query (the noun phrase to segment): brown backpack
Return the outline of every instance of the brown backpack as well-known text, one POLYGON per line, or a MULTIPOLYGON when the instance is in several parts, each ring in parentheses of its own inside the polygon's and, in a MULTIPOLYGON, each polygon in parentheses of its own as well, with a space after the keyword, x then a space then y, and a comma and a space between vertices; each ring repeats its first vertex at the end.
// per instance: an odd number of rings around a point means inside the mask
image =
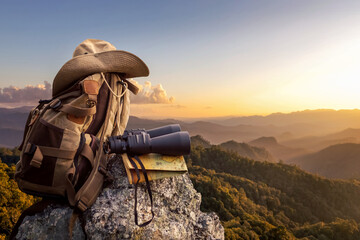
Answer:
MULTIPOLYGON (((39 105, 30 112, 26 125, 23 141, 20 147, 21 153, 20 160, 16 166, 16 172, 15 177, 19 187, 22 191, 34 195, 46 197, 66 197, 70 205, 84 211, 94 203, 102 188, 104 180, 108 177, 107 168, 107 156, 104 152, 102 146, 108 136, 122 134, 126 126, 129 115, 129 94, 128 87, 131 83, 116 73, 97 73, 89 76, 76 83, 71 87, 57 96, 50 100, 40 100, 39 105)), ((136 89, 132 84, 132 89, 136 89)))
MULTIPOLYGON (((22 142, 19 148, 21 151, 20 160, 16 165, 15 178, 21 190, 30 194, 44 197, 42 201, 34 204, 23 212, 13 229, 10 239, 15 239, 19 227, 22 221, 26 216, 33 215, 43 210, 47 205, 55 202, 60 203, 64 198, 74 208, 73 216, 78 215, 77 211, 83 212, 93 204, 102 189, 104 181, 111 178, 107 170, 108 156, 103 149, 103 145, 109 136, 115 136, 123 133, 129 120, 130 91, 137 95, 139 90, 128 78, 144 77, 149 75, 149 71, 145 63, 135 55, 126 51, 118 50, 110 43, 102 40, 88 39, 76 47, 72 59, 65 63, 54 78, 53 85, 53 98, 49 100, 40 100, 38 106, 31 110, 26 123, 22 142), (61 200, 59 201, 50 200, 54 198, 61 200)), ((69 227, 69 233, 71 238, 72 227, 69 227)), ((73 226, 74 222, 72 220, 69 226, 73 226)))
POLYGON ((53 83, 53 98, 49 100, 40 100, 39 105, 31 111, 27 120, 22 143, 19 148, 21 151, 20 160, 17 164, 15 178, 20 189, 27 193, 48 198, 66 198, 69 204, 77 209, 84 211, 94 203, 102 188, 104 181, 110 177, 107 171, 107 155, 103 150, 103 144, 109 136, 123 134, 129 118, 130 90, 135 94, 140 90, 127 78, 149 76, 149 71, 146 65, 140 58, 129 52, 118 50, 110 43, 102 40, 92 39, 87 39, 77 46, 73 54, 73 58, 64 64, 55 77, 53 83))

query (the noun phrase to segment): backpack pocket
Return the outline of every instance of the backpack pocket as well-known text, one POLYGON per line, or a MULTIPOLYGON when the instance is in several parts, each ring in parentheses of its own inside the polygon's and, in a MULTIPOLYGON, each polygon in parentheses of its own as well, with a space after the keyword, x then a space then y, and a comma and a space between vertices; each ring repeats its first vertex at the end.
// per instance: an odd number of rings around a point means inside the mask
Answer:
POLYGON ((64 134, 64 130, 56 126, 49 123, 42 119, 37 122, 36 127, 30 136, 22 154, 22 166, 21 177, 25 180, 32 183, 39 184, 47 186, 52 186, 53 184, 56 162, 59 155, 67 155, 71 157, 73 151, 65 152, 60 150, 61 145, 64 134))
POLYGON ((33 126, 25 145, 24 145, 21 157, 21 163, 17 172, 16 178, 21 180, 19 183, 19 187, 26 192, 29 191, 33 194, 33 192, 39 192, 40 197, 42 192, 58 195, 64 195, 68 185, 67 179, 74 171, 73 161, 80 141, 80 134, 70 130, 58 127, 42 118, 40 118, 33 126), (52 191, 48 189, 52 187, 52 191))

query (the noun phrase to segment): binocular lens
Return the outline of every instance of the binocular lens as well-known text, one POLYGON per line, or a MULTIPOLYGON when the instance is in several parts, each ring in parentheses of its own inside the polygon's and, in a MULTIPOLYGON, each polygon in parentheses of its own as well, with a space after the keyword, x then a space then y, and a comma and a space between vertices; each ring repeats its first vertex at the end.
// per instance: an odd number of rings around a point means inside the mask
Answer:
POLYGON ((160 137, 151 138, 151 150, 153 153, 157 153, 167 155, 172 155, 176 156, 181 155, 186 155, 190 153, 190 138, 188 132, 174 132, 176 133, 171 133, 166 135, 158 136, 160 137))

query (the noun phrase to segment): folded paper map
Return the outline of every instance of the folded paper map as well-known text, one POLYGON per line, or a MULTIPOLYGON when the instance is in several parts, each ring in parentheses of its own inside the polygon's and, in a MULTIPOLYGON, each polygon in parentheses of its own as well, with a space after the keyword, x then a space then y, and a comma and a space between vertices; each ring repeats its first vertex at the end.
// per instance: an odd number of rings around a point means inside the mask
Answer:
MULTIPOLYGON (((138 156, 143 164, 146 170, 148 177, 149 181, 183 174, 183 173, 187 172, 187 167, 183 156, 170 156, 153 153, 149 154, 138 156)), ((128 179, 131 184, 135 184, 138 178, 134 167, 129 160, 127 154, 123 154, 122 157, 125 168, 127 173, 128 179)), ((133 158, 133 159, 137 166, 139 170, 140 176, 140 183, 145 181, 141 168, 140 164, 133 158)))

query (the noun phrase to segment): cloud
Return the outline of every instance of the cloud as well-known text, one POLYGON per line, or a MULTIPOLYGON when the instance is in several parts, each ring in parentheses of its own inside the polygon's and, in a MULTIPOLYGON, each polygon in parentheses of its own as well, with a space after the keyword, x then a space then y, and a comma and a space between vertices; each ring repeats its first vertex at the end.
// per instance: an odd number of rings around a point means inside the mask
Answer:
POLYGON ((166 92, 164 88, 163 88, 161 84, 155 85, 157 86, 152 86, 151 82, 147 81, 145 81, 144 85, 142 85, 137 82, 133 80, 132 81, 133 83, 138 86, 140 90, 138 94, 136 95, 131 95, 131 103, 136 104, 169 104, 174 102, 175 98, 171 96, 169 97, 168 97, 166 92))
POLYGON ((44 84, 39 84, 35 86, 29 85, 23 88, 16 87, 12 86, 3 88, 0 88, 0 104, 21 105, 33 105, 37 103, 40 99, 50 99, 52 94, 51 85, 49 82, 45 81, 44 80, 44 84))
POLYGON ((181 109, 188 108, 186 106, 177 104, 176 105, 172 104, 173 105, 166 105, 162 107, 169 108, 181 109))
MULTIPOLYGON (((9 107, 26 106, 24 105, 31 106, 37 105, 37 102, 41 99, 50 99, 52 95, 52 87, 49 82, 45 81, 44 84, 39 84, 35 86, 31 85, 27 85, 26 87, 22 88, 12 86, 3 88, 0 88, 0 107, 5 106, 9 107)), ((147 81, 142 85, 133 80, 130 80, 140 88, 139 94, 135 95, 131 94, 131 103, 136 104, 169 104, 174 102, 174 97, 169 97, 164 89, 161 84, 155 85, 157 86, 152 86, 151 82, 147 81)), ((174 107, 181 108, 181 105, 174 105, 174 107)))

